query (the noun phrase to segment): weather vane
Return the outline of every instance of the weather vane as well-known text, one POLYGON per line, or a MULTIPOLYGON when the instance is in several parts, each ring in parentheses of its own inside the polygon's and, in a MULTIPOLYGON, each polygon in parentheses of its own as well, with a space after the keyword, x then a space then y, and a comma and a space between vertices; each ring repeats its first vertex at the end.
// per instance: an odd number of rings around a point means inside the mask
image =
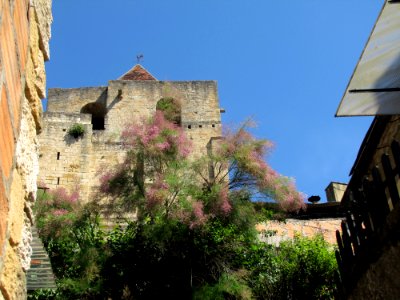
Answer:
POLYGON ((144 55, 142 54, 138 54, 137 56, 136 54, 137 64, 141 64, 139 63, 144 59, 144 55))

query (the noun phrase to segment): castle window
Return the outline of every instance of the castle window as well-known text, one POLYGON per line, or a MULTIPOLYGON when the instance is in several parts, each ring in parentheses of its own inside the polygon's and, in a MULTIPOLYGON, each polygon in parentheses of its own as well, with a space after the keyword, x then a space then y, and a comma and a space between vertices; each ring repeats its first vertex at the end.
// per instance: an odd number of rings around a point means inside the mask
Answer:
POLYGON ((60 177, 57 177, 57 185, 61 184, 60 183, 60 177))
POLYGON ((212 124, 213 129, 215 126, 215 124, 212 124))
POLYGON ((199 128, 202 128, 202 125, 199 125, 199 128))
POLYGON ((60 158, 60 152, 57 152, 57 160, 61 159, 60 158))
POLYGON ((180 103, 173 98, 171 97, 165 97, 167 98, 162 98, 158 101, 156 106, 156 110, 161 111, 164 113, 164 117, 168 120, 179 126, 181 126, 181 107, 180 103))
POLYGON ((188 125, 188 129, 191 129, 191 125, 188 125))
POLYGON ((81 113, 87 114, 91 114, 91 118, 92 128, 94 130, 104 130, 105 128, 105 121, 106 109, 103 104, 95 102, 94 102, 86 104, 81 110, 81 113))

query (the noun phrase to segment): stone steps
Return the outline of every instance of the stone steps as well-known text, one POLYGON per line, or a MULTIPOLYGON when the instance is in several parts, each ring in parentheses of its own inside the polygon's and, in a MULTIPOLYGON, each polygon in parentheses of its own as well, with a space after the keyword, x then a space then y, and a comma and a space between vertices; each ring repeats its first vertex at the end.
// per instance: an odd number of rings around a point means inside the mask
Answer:
POLYGON ((32 227, 32 237, 33 237, 31 245, 32 248, 31 265, 26 275, 27 281, 27 291, 45 288, 46 289, 56 289, 55 278, 52 269, 51 265, 50 260, 41 240, 40 239, 36 227, 32 227))

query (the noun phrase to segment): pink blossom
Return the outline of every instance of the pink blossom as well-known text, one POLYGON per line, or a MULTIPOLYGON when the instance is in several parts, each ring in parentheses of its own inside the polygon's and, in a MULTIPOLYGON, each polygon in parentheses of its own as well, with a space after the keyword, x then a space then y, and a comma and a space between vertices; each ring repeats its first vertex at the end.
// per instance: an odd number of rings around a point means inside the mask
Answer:
POLYGON ((68 211, 65 209, 56 209, 58 210, 54 210, 52 213, 53 215, 57 217, 62 216, 68 214, 68 211))
POLYGON ((62 187, 61 187, 54 189, 49 192, 52 195, 54 203, 57 205, 62 205, 62 203, 69 203, 73 204, 77 202, 79 198, 79 192, 76 190, 70 193, 68 193, 66 189, 62 187))
POLYGON ((169 186, 165 181, 162 176, 158 176, 151 185, 147 188, 146 193, 147 208, 152 209, 163 203, 166 199, 168 192, 169 186))
POLYGON ((104 193, 106 193, 110 192, 110 179, 111 181, 114 177, 115 176, 113 172, 109 171, 105 172, 100 178, 100 191, 104 193))
POLYGON ((199 201, 195 201, 192 203, 192 207, 193 211, 192 211, 194 218, 195 219, 190 222, 190 226, 188 226, 192 229, 198 226, 202 225, 207 221, 207 217, 204 213, 203 207, 203 203, 199 201))
POLYGON ((121 136, 126 146, 133 147, 131 146, 142 148, 144 152, 152 156, 163 156, 168 155, 180 157, 186 157, 190 152, 190 142, 186 137, 183 130, 175 124, 165 119, 164 115, 162 111, 156 111, 154 117, 148 120, 142 120, 142 122, 137 124, 131 124, 127 125, 121 136))
POLYGON ((220 203, 220 209, 224 215, 228 215, 231 211, 232 210, 232 206, 229 200, 228 195, 228 190, 227 188, 223 188, 219 193, 220 203))
POLYGON ((166 142, 156 143, 155 146, 157 149, 162 151, 170 148, 170 144, 169 143, 165 141, 166 142))

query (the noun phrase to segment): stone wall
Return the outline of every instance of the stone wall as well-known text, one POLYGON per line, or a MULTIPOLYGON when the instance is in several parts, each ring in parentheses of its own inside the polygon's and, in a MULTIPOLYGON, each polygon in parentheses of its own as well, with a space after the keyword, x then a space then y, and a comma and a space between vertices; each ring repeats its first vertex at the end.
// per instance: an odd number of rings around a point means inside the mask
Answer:
POLYGON ((53 189, 59 187, 63 187, 70 191, 77 190, 84 201, 88 201, 94 188, 98 186, 98 179, 99 170, 106 168, 111 165, 115 165, 122 161, 125 151, 120 143, 111 142, 106 132, 92 130, 91 116, 87 114, 50 112, 46 112, 43 124, 43 130, 40 136, 40 163, 39 186, 47 187, 53 189), (75 138, 68 133, 68 131, 72 125, 77 123, 82 124, 86 133, 81 137, 75 138))
POLYGON ((78 186, 82 201, 88 201, 93 197, 99 185, 99 171, 104 170, 122 161, 126 152, 123 148, 120 139, 121 133, 127 123, 139 122, 153 115, 156 110, 157 103, 161 98, 172 97, 181 105, 181 125, 193 143, 194 155, 207 154, 207 146, 211 138, 221 136, 221 123, 220 110, 216 82, 212 81, 185 81, 179 82, 116 80, 109 82, 108 87, 96 87, 69 89, 49 89, 48 110, 44 116, 44 129, 40 136, 40 170, 39 179, 42 184, 51 189, 63 187, 69 190, 75 190, 78 186), (82 109, 89 105, 105 111, 104 130, 91 130, 91 114, 82 114, 82 109), (76 139, 68 135, 68 129, 75 123, 83 123, 86 132, 83 137, 76 139))
POLYGON ((267 230, 276 232, 276 234, 265 239, 267 243, 277 246, 283 241, 293 239, 296 234, 305 237, 312 237, 318 234, 323 236, 325 241, 332 245, 336 244, 336 230, 340 228, 342 218, 326 218, 322 219, 311 219, 307 220, 287 219, 284 221, 278 221, 272 220, 265 223, 257 224, 256 229, 260 232, 267 230))
POLYGON ((87 104, 94 102, 105 102, 107 87, 90 87, 88 88, 75 88, 65 89, 55 88, 49 89, 48 98, 52 100, 48 102, 47 111, 54 112, 76 113, 80 113, 82 108, 87 104))
POLYGON ((26 298, 25 272, 30 263, 30 254, 31 250, 29 245, 31 237, 30 228, 32 221, 31 206, 36 196, 36 177, 38 173, 38 148, 36 135, 41 129, 41 118, 42 112, 41 99, 45 97, 45 90, 46 80, 44 63, 49 57, 49 49, 48 44, 50 36, 51 14, 51 0, 0 0, 0 126, 0 274, 0 299, 22 299, 26 298))

